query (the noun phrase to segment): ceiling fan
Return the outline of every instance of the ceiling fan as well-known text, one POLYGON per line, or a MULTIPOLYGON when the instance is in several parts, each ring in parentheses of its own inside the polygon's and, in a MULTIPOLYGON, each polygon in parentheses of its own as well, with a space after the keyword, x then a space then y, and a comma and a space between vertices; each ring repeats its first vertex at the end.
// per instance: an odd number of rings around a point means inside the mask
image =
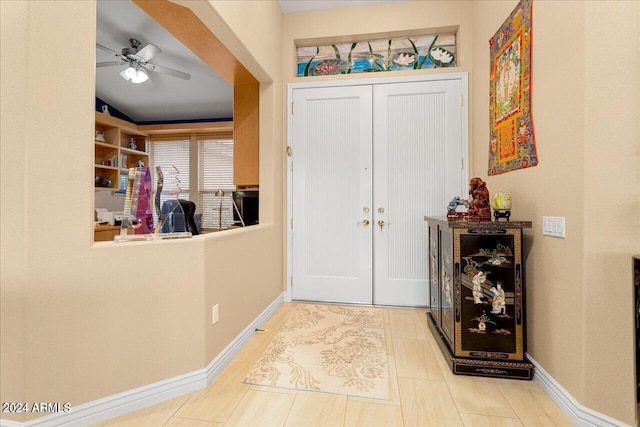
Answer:
POLYGON ((98 62, 95 67, 103 67, 129 65, 120 74, 124 79, 133 83, 142 83, 148 79, 147 71, 152 71, 165 74, 186 80, 190 80, 191 75, 187 73, 147 62, 163 51, 160 48, 152 44, 148 44, 140 49, 141 43, 136 39, 130 38, 131 47, 124 47, 121 54, 96 42, 97 47, 117 57, 120 60, 105 62, 98 62))

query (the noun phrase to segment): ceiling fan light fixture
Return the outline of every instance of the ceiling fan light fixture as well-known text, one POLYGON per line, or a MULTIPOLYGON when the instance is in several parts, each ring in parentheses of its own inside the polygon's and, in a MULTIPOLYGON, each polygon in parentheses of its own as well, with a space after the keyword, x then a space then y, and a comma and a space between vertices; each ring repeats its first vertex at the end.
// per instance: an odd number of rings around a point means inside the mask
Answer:
POLYGON ((123 71, 123 75, 125 78, 127 80, 135 78, 137 73, 136 72, 136 68, 137 68, 135 64, 131 63, 128 68, 123 71))
POLYGON ((129 67, 119 73, 123 79, 124 78, 126 81, 130 81, 136 74, 135 69, 129 67), (130 70, 134 70, 132 74, 130 70))
POLYGON ((131 78, 132 83, 136 83, 136 84, 145 82, 149 77, 145 71, 141 69, 137 69, 135 77, 131 78))
POLYGON ((149 78, 146 72, 137 64, 132 63, 129 67, 122 71, 120 74, 126 81, 130 81, 135 84, 143 83, 149 78))

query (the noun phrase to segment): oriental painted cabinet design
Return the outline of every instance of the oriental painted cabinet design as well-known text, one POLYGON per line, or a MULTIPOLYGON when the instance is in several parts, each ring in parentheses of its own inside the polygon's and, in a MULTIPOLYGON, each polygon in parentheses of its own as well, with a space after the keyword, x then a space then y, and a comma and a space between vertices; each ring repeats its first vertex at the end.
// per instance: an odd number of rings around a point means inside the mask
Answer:
POLYGON ((526 358, 525 303, 524 263, 522 257, 522 229, 531 227, 531 222, 485 222, 449 221, 445 219, 425 217, 429 224, 429 256, 431 296, 429 317, 429 325, 441 338, 439 343, 455 374, 531 379, 534 367, 526 358))

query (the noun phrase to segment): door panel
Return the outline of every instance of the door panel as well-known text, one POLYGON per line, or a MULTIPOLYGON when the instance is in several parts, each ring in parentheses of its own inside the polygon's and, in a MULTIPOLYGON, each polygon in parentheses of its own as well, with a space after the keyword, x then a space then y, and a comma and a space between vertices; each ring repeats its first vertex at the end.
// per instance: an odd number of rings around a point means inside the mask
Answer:
POLYGON ((291 251, 292 299, 300 300, 406 306, 429 306, 429 287, 427 225, 423 216, 443 214, 449 201, 466 190, 465 173, 461 166, 463 145, 462 80, 443 80, 401 83, 294 89, 291 140, 293 149, 292 190, 291 196, 292 228, 291 251))
POLYGON ((293 178, 293 299, 372 304, 372 246, 371 225, 361 224, 364 219, 371 220, 371 213, 362 212, 365 207, 371 208, 372 156, 371 149, 372 127, 372 94, 370 86, 346 88, 320 88, 295 90, 294 95, 294 115, 293 138, 294 151, 293 178))
POLYGON ((374 253, 374 303, 384 305, 417 306, 429 306, 429 300, 427 223, 423 220, 425 215, 442 215, 449 200, 460 193, 462 186, 462 109, 460 105, 461 85, 460 81, 450 80, 378 85, 374 87, 374 204, 375 208, 374 253), (381 219, 385 223, 381 228, 377 224, 381 219))

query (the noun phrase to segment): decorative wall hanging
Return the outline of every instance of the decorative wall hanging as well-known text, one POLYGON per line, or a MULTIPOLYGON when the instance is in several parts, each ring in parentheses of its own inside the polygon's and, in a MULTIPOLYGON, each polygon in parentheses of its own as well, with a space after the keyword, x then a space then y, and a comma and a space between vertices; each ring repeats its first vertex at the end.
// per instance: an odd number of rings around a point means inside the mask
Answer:
POLYGON ((311 76, 373 72, 384 72, 402 70, 435 68, 456 66, 456 36, 452 34, 394 38, 336 44, 300 47, 297 48, 297 76, 311 76))
POLYGON ((538 164, 531 111, 531 49, 532 29, 531 24, 532 0, 521 0, 505 22, 489 41, 490 50, 490 145, 488 175, 496 175, 515 170, 534 166, 538 164))

